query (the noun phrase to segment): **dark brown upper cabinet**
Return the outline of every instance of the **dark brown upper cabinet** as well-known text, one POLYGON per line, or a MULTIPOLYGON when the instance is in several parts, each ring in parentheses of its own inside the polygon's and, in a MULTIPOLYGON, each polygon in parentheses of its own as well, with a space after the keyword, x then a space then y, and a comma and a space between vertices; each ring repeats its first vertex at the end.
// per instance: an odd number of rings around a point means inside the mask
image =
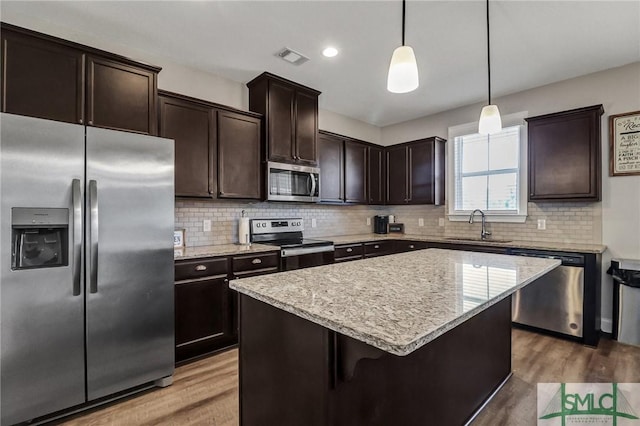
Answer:
POLYGON ((601 190, 601 117, 604 112, 602 104, 588 107, 528 118, 528 153, 529 201, 599 201, 601 190))
POLYGON ((12 113, 54 120, 136 132, 151 135, 157 135, 157 74, 161 68, 144 64, 107 52, 7 24, 2 23, 2 111, 12 113))
POLYGON ((259 114, 240 111, 209 102, 161 90, 159 100, 160 136, 175 139, 175 179, 176 196, 192 197, 244 199, 261 199, 263 177, 261 159, 261 118, 259 114))
POLYGON ((160 136, 175 140, 175 195, 189 197, 209 197, 217 192, 213 179, 213 175, 210 171, 216 163, 214 156, 215 146, 210 143, 211 135, 215 135, 215 115, 210 106, 169 96, 162 93, 159 97, 159 112, 160 136))
POLYGON ((318 111, 318 97, 320 92, 266 72, 247 83, 249 94, 249 110, 263 114, 265 122, 263 128, 266 145, 266 160, 295 164, 317 165, 318 111))
POLYGON ((345 157, 344 186, 345 203, 358 203, 367 204, 367 145, 356 141, 345 140, 344 157, 345 157))
POLYGON ((218 174, 218 198, 261 199, 261 180, 262 176, 261 169, 261 120, 255 117, 233 112, 218 110, 217 115, 218 174))
POLYGON ((137 67, 124 64, 115 61, 92 56, 88 57, 87 89, 87 124, 94 126, 122 130, 132 131, 144 134, 155 135, 157 126, 156 100, 157 88, 157 73, 137 67))
POLYGON ((320 133, 318 139, 318 165, 320 169, 320 202, 339 203, 344 202, 344 143, 343 139, 331 134, 320 133))
POLYGON ((374 205, 381 205, 385 203, 385 190, 386 186, 385 173, 385 155, 384 148, 370 145, 367 149, 367 157, 368 161, 367 174, 367 189, 369 198, 368 203, 374 205))
POLYGON ((386 148, 386 175, 387 179, 386 198, 386 204, 434 204, 439 205, 444 203, 444 170, 445 152, 444 148, 445 140, 437 137, 428 138, 397 145, 386 148))
POLYGON ((318 138, 318 165, 320 169, 320 202, 332 203, 367 204, 367 148, 369 144, 350 138, 327 132, 321 131, 318 138))
POLYGON ((2 43, 2 111, 10 113, 66 122, 84 124, 84 85, 85 55, 79 50, 45 40, 9 30, 3 24, 1 33, 2 43))

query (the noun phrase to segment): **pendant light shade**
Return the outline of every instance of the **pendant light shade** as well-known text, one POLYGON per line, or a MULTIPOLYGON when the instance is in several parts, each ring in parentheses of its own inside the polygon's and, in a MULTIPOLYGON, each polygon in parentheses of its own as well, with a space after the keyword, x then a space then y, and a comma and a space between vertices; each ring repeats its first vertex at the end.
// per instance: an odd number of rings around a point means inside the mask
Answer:
POLYGON ((388 91, 395 93, 406 93, 415 90, 419 85, 419 81, 417 65, 413 49, 408 46, 400 46, 394 50, 391 60, 388 74, 387 85, 388 91))
POLYGON ((387 81, 387 90, 393 93, 405 93, 413 91, 419 86, 419 82, 417 64, 413 49, 409 46, 405 46, 405 0, 403 0, 402 21, 402 45, 394 50, 390 63, 387 81))
POLYGON ((482 109, 479 121, 479 134, 492 134, 500 132, 502 130, 502 126, 501 117, 497 105, 485 105, 482 109))
POLYGON ((492 134, 500 132, 502 129, 502 124, 500 114, 497 105, 493 105, 491 102, 491 78, 490 55, 490 36, 489 13, 489 0, 486 0, 486 14, 487 36, 487 54, 488 76, 488 100, 487 105, 483 107, 481 113, 479 121, 478 132, 481 134, 492 134))

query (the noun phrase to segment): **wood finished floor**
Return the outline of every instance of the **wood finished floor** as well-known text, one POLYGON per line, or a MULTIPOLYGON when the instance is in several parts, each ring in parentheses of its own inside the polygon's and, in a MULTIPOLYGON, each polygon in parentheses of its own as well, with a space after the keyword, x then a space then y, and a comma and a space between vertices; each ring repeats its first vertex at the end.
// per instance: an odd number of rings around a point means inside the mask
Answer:
MULTIPOLYGON (((640 348, 621 344, 604 338, 596 350, 579 344, 514 328, 513 333, 513 375, 501 390, 474 421, 473 426, 496 425, 523 426, 535 425, 536 395, 537 382, 640 382, 640 348)), ((167 388, 154 390, 116 404, 69 419, 61 423, 66 426, 85 426, 200 425, 231 426, 238 425, 238 401, 237 350, 234 349, 212 357, 200 360, 176 369, 173 385, 167 388)))

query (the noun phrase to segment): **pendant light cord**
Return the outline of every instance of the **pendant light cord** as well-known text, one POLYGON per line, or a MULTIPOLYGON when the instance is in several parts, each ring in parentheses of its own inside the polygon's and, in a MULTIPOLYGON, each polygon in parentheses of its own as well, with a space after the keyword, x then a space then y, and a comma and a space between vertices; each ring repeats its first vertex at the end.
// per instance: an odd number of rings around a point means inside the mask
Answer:
POLYGON ((491 105, 491 75, 490 52, 490 36, 489 13, 489 0, 486 0, 486 14, 487 36, 487 54, 488 76, 488 105, 491 105))
POLYGON ((405 0, 403 0, 402 5, 402 46, 406 45, 405 44, 405 10, 406 6, 405 4, 405 0))

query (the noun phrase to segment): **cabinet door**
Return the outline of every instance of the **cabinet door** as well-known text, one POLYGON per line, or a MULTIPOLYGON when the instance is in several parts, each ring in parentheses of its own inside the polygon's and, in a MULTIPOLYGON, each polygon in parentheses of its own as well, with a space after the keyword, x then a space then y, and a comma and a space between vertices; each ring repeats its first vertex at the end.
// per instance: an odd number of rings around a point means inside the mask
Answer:
POLYGON ((0 86, 2 91, 2 111, 22 115, 73 123, 84 123, 84 54, 80 51, 51 42, 13 32, 7 29, 2 29, 2 82, 0 86))
POLYGON ((294 115, 295 91, 292 87, 272 81, 269 82, 268 123, 268 159, 271 161, 282 161, 291 163, 295 155, 294 137, 295 133, 294 124, 294 115))
POLYGON ((316 146, 318 127, 317 119, 318 113, 318 95, 298 90, 296 93, 296 115, 295 119, 296 127, 296 141, 295 160, 300 163, 311 165, 317 165, 317 155, 316 146))
POLYGON ((407 191, 407 150, 406 146, 386 148, 386 175, 387 179, 386 192, 386 204, 406 204, 408 200, 407 191))
POLYGON ((346 202, 355 203, 367 203, 366 185, 367 157, 367 145, 352 141, 345 141, 344 156, 345 156, 344 193, 346 202))
POLYGON ((408 146, 408 162, 409 166, 408 173, 408 195, 407 199, 409 204, 423 204, 434 203, 434 193, 433 146, 433 142, 423 142, 417 144, 408 146))
POLYGON ((210 168, 211 164, 209 139, 213 132, 213 122, 210 108, 193 103, 164 96, 160 96, 160 136, 175 140, 175 196, 204 197, 209 197, 214 184, 211 179, 210 168))
POLYGON ((146 70, 104 59, 90 56, 88 60, 87 85, 87 116, 89 125, 114 129, 132 131, 145 134, 156 135, 156 94, 157 88, 156 73, 146 70))
POLYGON ((261 123, 260 119, 233 112, 217 111, 217 120, 218 172, 217 176, 218 186, 218 198, 225 198, 261 199, 262 177, 260 156, 261 152, 260 127, 261 123))
POLYGON ((602 105, 594 107, 528 119, 529 169, 529 200, 534 201, 574 200, 595 201, 600 200, 600 132, 600 117, 602 113, 602 105))
POLYGON ((320 134, 318 141, 318 154, 320 171, 320 200, 324 202, 344 202, 344 197, 343 184, 344 180, 343 147, 343 140, 332 135, 320 134))
POLYGON ((208 280, 176 283, 175 288, 175 319, 176 361, 180 361, 224 347, 233 336, 230 319, 229 304, 231 299, 228 290, 228 279, 221 277, 208 280))
POLYGON ((385 203, 385 188, 386 184, 384 176, 385 167, 384 166, 385 157, 383 148, 368 146, 368 177, 367 182, 368 188, 369 204, 374 204, 381 205, 385 203))

